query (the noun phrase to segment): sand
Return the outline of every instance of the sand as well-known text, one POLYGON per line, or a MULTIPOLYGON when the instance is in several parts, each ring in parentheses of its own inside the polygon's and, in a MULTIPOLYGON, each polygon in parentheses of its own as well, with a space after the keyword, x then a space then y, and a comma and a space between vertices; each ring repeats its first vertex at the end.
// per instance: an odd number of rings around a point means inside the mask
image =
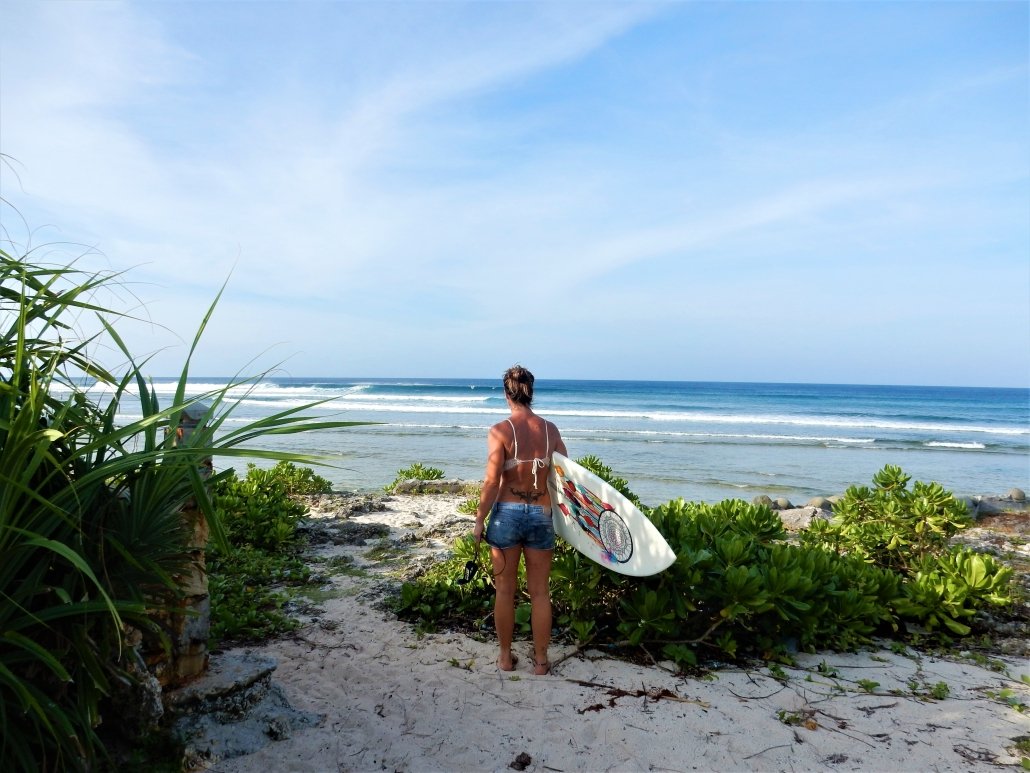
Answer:
MULTIPOLYGON (((320 725, 271 743, 255 753, 213 764, 215 771, 537 771, 785 771, 828 770, 897 771, 997 770, 997 765, 1020 765, 1013 753, 1016 739, 1030 736, 1030 716, 1017 710, 1019 703, 1030 708, 1029 662, 999 655, 980 665, 969 658, 943 659, 888 647, 849 654, 798 655, 796 667, 782 667, 787 679, 776 679, 765 666, 720 668, 703 677, 683 677, 658 667, 644 667, 588 650, 562 661, 550 676, 533 676, 530 642, 517 638, 515 649, 521 659, 514 674, 497 670, 496 644, 453 632, 421 636, 378 604, 396 564, 373 564, 362 558, 369 546, 327 544, 317 549, 322 555, 350 554, 369 568, 368 576, 335 576, 298 635, 246 649, 279 660, 274 678, 294 707, 324 716, 320 725), (937 700, 928 696, 938 682, 947 685, 947 697, 937 700)), ((445 553, 454 534, 472 526, 470 518, 457 513, 460 495, 404 495, 387 498, 384 510, 345 515, 314 509, 311 517, 324 522, 388 526, 390 539, 410 546, 406 560, 429 561, 445 553)), ((572 647, 553 646, 555 661, 572 647)))

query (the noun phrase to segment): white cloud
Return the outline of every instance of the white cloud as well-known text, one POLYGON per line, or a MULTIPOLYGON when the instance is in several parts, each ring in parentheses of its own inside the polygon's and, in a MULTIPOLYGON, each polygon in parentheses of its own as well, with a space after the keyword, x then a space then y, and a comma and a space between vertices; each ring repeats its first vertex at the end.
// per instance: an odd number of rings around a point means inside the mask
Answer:
MULTIPOLYGON (((966 280, 975 261, 993 261, 988 233, 1007 232, 1007 254, 1027 245, 1017 232, 1027 195, 1026 136, 971 110, 961 130, 941 120, 981 98, 994 103, 1026 82, 1026 67, 987 62, 916 71, 902 92, 875 73, 854 86, 855 103, 833 111, 807 91, 798 62, 756 34, 753 49, 718 52, 704 25, 716 9, 672 4, 500 3, 160 4, 7 2, 13 20, 0 35, 0 152, 14 156, 25 190, 5 171, 0 185, 34 228, 49 222, 61 228, 33 236, 95 244, 109 266, 140 265, 134 275, 155 319, 187 336, 222 281, 233 272, 211 341, 213 366, 227 362, 235 348, 253 354, 275 340, 304 351, 311 368, 346 360, 369 365, 402 355, 413 368, 433 364, 417 340, 451 341, 449 356, 473 364, 510 328, 540 336, 557 309, 589 321, 590 304, 568 311, 569 290, 609 299, 613 282, 660 328, 698 319, 695 312, 656 297, 702 278, 708 296, 698 305, 718 317, 721 298, 741 287, 743 297, 761 297, 751 277, 775 263, 787 283, 812 292, 812 272, 827 262, 876 268, 902 259, 924 269, 948 253, 954 273, 966 280), (785 120, 759 86, 794 82, 784 104, 811 106, 811 113, 785 120), (758 96, 755 105, 726 95, 758 96)), ((606 323, 611 334, 647 331, 622 310, 606 323)), ((719 12, 750 29, 748 7, 733 5, 719 12)), ((931 320, 943 313, 919 296, 914 301, 931 320)), ((2 225, 13 233, 21 228, 9 213, 2 225)))

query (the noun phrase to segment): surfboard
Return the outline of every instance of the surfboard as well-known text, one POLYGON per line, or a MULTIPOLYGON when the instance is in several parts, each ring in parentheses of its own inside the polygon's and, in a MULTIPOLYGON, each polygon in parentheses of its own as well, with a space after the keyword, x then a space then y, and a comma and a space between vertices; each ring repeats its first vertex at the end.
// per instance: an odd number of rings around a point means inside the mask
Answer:
POLYGON ((667 569, 675 560, 676 556, 666 541, 647 517, 630 501, 605 481, 574 461, 555 451, 552 456, 552 463, 548 483, 550 489, 555 532, 582 554, 613 571, 632 576, 649 576, 667 569))

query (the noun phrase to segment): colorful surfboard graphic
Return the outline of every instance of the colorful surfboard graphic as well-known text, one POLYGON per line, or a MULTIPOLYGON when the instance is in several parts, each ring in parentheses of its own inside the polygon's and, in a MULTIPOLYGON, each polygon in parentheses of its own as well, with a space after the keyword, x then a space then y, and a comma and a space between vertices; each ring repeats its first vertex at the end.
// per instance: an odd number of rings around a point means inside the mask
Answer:
POLYGON ((623 519, 611 505, 603 501, 592 491, 584 485, 575 483, 568 478, 560 465, 554 465, 555 472, 561 483, 561 491, 566 501, 558 504, 561 511, 567 518, 574 519, 581 529, 602 549, 609 560, 620 563, 627 563, 633 554, 633 542, 631 534, 623 519))

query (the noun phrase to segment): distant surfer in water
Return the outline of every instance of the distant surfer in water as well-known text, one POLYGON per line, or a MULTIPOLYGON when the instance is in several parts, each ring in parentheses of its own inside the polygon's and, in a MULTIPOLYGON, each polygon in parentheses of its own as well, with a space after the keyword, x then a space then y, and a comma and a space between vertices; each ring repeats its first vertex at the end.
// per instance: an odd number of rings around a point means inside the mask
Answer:
POLYGON ((568 455, 557 426, 534 413, 532 409, 534 375, 517 364, 504 373, 504 390, 511 416, 493 426, 489 431, 486 469, 473 533, 477 542, 484 538, 484 526, 488 513, 490 517, 484 540, 490 545, 496 594, 494 615, 499 644, 498 669, 513 671, 518 660, 511 650, 514 631, 517 573, 520 557, 525 556, 527 586, 531 602, 531 617, 534 651, 534 674, 543 675, 550 672, 548 653, 552 621, 549 582, 555 539, 551 514, 551 499, 547 484, 553 451, 568 455))

